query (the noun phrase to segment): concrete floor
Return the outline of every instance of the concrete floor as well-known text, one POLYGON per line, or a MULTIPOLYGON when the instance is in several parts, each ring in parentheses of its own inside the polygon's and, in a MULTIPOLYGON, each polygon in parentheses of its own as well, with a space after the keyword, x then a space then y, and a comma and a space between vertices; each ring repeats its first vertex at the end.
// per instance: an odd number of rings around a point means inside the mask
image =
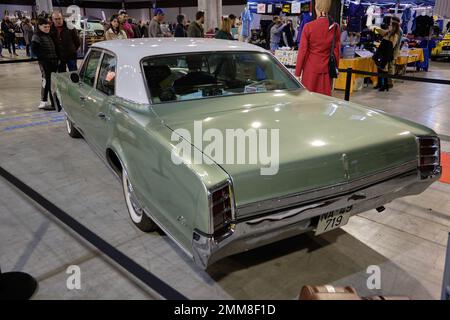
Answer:
MULTIPOLYGON (((440 295, 447 238, 450 227, 450 185, 437 183, 420 196, 400 199, 387 206, 387 210, 381 214, 371 211, 352 218, 347 226, 316 238, 306 234, 246 253, 229 257, 214 265, 206 272, 200 270, 166 237, 157 233, 143 234, 132 225, 125 207, 120 184, 86 144, 83 140, 73 140, 66 134, 61 114, 37 111, 39 100, 39 69, 35 63, 0 65, 0 165, 18 177, 123 252, 191 299, 294 299, 304 284, 352 285, 363 295, 406 295, 416 299, 438 299, 440 295), (371 264, 381 267, 381 290, 368 290, 366 283, 368 276, 366 270, 371 264)), ((0 266, 3 271, 15 270, 29 272, 40 281, 40 289, 34 299, 155 299, 156 295, 114 263, 102 255, 0 177, 0 266), (71 265, 78 265, 81 269, 81 290, 68 290, 66 268, 71 265)), ((379 93, 369 89, 354 94, 351 101, 367 104, 428 125, 445 135, 450 135, 449 88, 444 86, 400 83, 390 93, 379 93)), ((417 75, 450 79, 450 63, 435 63, 428 74, 422 73, 417 75)), ((450 152, 450 143, 443 141, 443 148, 450 152)))

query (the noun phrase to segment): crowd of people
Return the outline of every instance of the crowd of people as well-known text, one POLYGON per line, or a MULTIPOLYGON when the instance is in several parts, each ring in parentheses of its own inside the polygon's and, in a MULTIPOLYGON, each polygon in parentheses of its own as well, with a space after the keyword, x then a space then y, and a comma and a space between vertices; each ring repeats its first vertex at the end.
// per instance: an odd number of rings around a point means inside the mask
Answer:
MULTIPOLYGON (((295 42, 295 34, 292 20, 275 16, 266 31, 269 49, 273 52, 280 47, 298 48, 298 58, 296 68, 296 75, 307 89, 314 92, 331 95, 333 77, 331 64, 339 61, 340 55, 341 41, 347 41, 345 27, 342 36, 340 26, 332 20, 328 14, 331 6, 331 0, 316 0, 316 7, 317 19, 305 25, 300 40, 295 42)), ((42 76, 42 84, 40 109, 49 110, 54 109, 48 100, 51 84, 51 72, 77 71, 77 53, 81 45, 79 33, 75 28, 69 28, 61 12, 55 11, 50 15, 39 16, 34 22, 24 17, 20 22, 14 24, 7 16, 2 19, 1 26, 2 34, 0 48, 0 57, 2 46, 6 47, 11 57, 17 56, 15 34, 19 28, 23 34, 25 48, 28 56, 37 57, 42 76)), ((128 16, 126 10, 121 10, 116 14, 112 15, 108 22, 104 24, 105 40, 110 40, 134 38, 181 37, 201 38, 205 37, 204 25, 205 21, 205 14, 201 11, 197 12, 194 21, 190 22, 185 15, 177 15, 177 23, 165 23, 165 13, 162 9, 156 8, 153 17, 149 22, 141 21, 137 22, 128 16)), ((377 63, 379 74, 393 72, 393 61, 399 55, 401 35, 400 21, 393 19, 388 30, 376 30, 384 37, 374 59, 381 60, 377 63)), ((216 39, 235 40, 232 30, 238 27, 240 23, 234 14, 222 18, 220 27, 207 32, 214 32, 216 39)), ((386 78, 380 77, 376 88, 382 91, 389 90, 389 84, 386 78)))
MULTIPOLYGON (((127 15, 126 10, 121 10, 110 18, 108 24, 105 24, 105 36, 106 40, 124 39, 133 38, 147 38, 170 37, 180 37, 201 38, 205 37, 205 31, 204 27, 205 21, 205 15, 203 11, 198 11, 195 16, 195 20, 191 22, 185 15, 181 14, 176 17, 176 23, 167 23, 165 20, 166 17, 163 9, 155 8, 153 18, 149 21, 136 21, 127 15)), ((234 40, 231 30, 235 27, 236 19, 235 15, 232 14, 222 19, 220 28, 207 31, 215 33, 216 39, 223 39, 234 40)))

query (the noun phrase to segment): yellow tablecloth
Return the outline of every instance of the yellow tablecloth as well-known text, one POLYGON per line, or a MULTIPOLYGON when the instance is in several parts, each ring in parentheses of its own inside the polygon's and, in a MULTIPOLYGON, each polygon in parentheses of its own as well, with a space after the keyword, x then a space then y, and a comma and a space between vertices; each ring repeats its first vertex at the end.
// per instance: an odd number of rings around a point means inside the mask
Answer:
POLYGON ((423 49, 412 49, 408 51, 408 56, 400 56, 396 59, 395 64, 398 65, 405 65, 409 63, 420 62, 424 62, 425 60, 423 49))
MULTIPOLYGON (((371 57, 364 58, 360 57, 359 58, 347 59, 340 59, 339 64, 339 69, 345 69, 352 68, 353 70, 357 70, 377 73, 377 68, 374 62, 371 57)), ((346 79, 347 73, 341 72, 335 82, 335 89, 345 90, 346 85, 346 79)), ((363 75, 352 74, 351 88, 350 91, 352 93, 354 89, 356 80, 358 78, 363 78, 367 77, 363 75)), ((377 81, 377 77, 371 77, 372 80, 376 85, 377 81)))

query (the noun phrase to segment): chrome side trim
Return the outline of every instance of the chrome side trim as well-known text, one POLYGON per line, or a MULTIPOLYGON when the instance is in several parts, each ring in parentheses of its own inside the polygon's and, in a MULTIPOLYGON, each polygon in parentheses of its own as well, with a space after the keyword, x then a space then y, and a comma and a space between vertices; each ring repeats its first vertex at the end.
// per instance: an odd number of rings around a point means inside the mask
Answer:
POLYGON ((149 210, 146 206, 144 209, 144 213, 150 218, 151 218, 154 223, 174 242, 188 257, 193 258, 193 254, 186 248, 180 243, 175 238, 153 215, 149 213, 149 210))
POLYGON ((319 201, 322 199, 337 196, 340 194, 360 189, 372 184, 378 183, 406 172, 413 170, 417 170, 417 160, 413 160, 400 166, 357 179, 352 181, 339 184, 306 191, 298 193, 251 203, 243 205, 237 207, 236 214, 238 220, 245 218, 270 212, 276 210, 288 208, 309 201, 319 201))

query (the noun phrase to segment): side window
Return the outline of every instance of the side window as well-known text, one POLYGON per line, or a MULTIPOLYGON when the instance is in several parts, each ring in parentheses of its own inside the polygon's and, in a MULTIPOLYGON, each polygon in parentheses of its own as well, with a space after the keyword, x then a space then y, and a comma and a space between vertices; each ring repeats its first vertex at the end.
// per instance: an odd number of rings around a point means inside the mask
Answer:
POLYGON ((98 78, 97 85, 97 89, 107 95, 114 95, 115 86, 116 70, 116 59, 114 56, 105 53, 102 61, 98 78))
POLYGON ((80 73, 80 80, 86 84, 90 86, 94 85, 97 68, 101 55, 100 51, 94 50, 96 51, 91 51, 91 52, 88 57, 84 64, 80 73))

